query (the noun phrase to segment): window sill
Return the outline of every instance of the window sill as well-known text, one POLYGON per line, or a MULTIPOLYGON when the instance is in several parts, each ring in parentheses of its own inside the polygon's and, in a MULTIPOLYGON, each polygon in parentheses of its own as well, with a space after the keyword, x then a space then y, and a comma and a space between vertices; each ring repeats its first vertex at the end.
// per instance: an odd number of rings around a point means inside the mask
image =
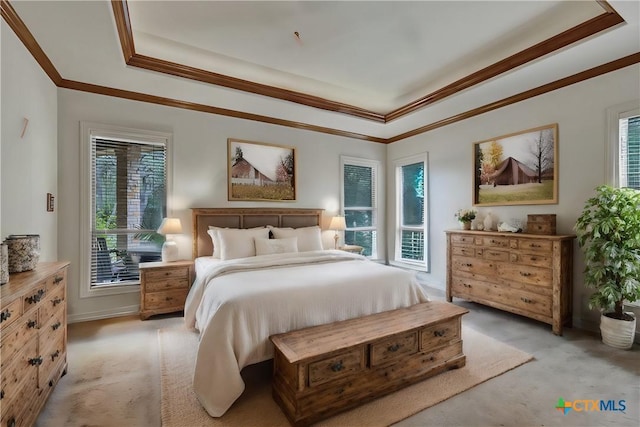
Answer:
POLYGON ((92 286, 84 289, 84 291, 81 295, 81 298, 101 297, 102 296, 117 295, 133 293, 140 293, 140 286, 139 282, 135 282, 128 284, 119 284, 96 286, 92 286))
POLYGON ((428 272, 428 270, 424 262, 417 262, 415 263, 403 261, 402 261, 393 260, 389 262, 389 265, 402 268, 407 269, 413 270, 421 272, 428 272))

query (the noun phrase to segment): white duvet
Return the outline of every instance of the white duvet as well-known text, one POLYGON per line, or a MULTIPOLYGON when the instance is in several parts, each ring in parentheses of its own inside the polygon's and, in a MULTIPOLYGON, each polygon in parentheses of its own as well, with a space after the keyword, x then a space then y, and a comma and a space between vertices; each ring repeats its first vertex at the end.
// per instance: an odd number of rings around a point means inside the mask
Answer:
POLYGON ((364 257, 341 251, 330 250, 284 254, 267 255, 224 261, 215 260, 209 261, 197 260, 196 279, 188 296, 185 307, 185 320, 188 326, 201 332, 193 382, 194 390, 204 408, 211 416, 220 417, 244 391, 244 384, 239 371, 245 366, 273 358, 273 347, 269 339, 271 335, 314 325, 323 324, 426 302, 428 298, 416 281, 414 273, 370 261, 364 257))

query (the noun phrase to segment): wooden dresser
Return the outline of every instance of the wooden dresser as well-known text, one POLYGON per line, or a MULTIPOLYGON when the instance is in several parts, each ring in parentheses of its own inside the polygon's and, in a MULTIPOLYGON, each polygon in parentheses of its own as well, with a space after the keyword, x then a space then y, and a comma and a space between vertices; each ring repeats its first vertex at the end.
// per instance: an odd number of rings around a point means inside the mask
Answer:
POLYGON ((182 260, 184 261, 164 262, 148 262, 139 264, 140 274, 140 289, 141 293, 140 302, 140 315, 142 320, 146 320, 151 316, 156 314, 176 312, 184 310, 185 301, 194 277, 194 263, 190 260, 182 260))
POLYGON ((462 367, 467 362, 462 350, 461 329, 461 316, 469 311, 452 304, 434 301, 413 306, 272 336, 274 347, 273 397, 293 425, 305 425, 406 386, 449 369, 462 367))
POLYGON ((62 375, 66 374, 67 364, 66 352, 67 330, 66 291, 68 262, 39 263, 35 270, 10 275, 9 282, 1 287, 0 320, 0 369, 1 373, 0 394, 1 419, 0 426, 5 427, 31 426, 35 421, 46 400, 62 375))
POLYGON ((553 333, 562 335, 563 325, 571 326, 572 316, 572 271, 573 235, 542 235, 477 231, 451 230, 447 232, 447 300, 451 303, 453 296, 484 304, 551 324, 553 333))

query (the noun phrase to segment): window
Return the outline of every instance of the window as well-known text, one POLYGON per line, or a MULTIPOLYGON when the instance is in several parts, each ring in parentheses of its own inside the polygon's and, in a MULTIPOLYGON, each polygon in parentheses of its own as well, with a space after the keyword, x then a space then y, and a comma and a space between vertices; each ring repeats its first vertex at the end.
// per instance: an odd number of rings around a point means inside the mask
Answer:
POLYGON ((396 229, 394 262, 422 269, 426 268, 426 243, 425 235, 426 213, 426 184, 427 160, 424 154, 396 161, 396 229))
POLYGON ((609 132, 610 134, 607 153, 607 173, 610 185, 621 187, 628 187, 640 190, 640 108, 637 107, 638 102, 631 103, 615 107, 608 110, 609 120, 609 132))
POLYGON ((83 280, 89 286, 82 286, 81 296, 88 296, 137 291, 139 283, 139 262, 160 261, 164 237, 155 233, 163 218, 167 216, 167 154, 169 135, 102 126, 83 123, 82 135, 87 139, 83 143, 83 203, 88 209, 83 215, 83 280))
POLYGON ((346 157, 341 157, 342 181, 342 204, 346 221, 345 244, 358 245, 364 248, 363 255, 377 259, 377 219, 378 209, 377 192, 379 168, 379 163, 376 161, 346 157))

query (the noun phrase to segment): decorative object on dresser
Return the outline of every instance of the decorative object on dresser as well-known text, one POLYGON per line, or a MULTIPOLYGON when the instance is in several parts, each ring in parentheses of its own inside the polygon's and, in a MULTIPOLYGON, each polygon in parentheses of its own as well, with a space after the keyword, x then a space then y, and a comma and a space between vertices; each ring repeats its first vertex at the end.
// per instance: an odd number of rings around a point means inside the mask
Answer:
POLYGON ((8 246, 5 241, 0 244, 0 285, 7 283, 9 279, 8 260, 8 246))
POLYGON ((636 319, 632 312, 624 312, 624 304, 640 300, 640 191, 629 188, 616 188, 609 186, 601 186, 596 189, 597 195, 589 199, 575 225, 579 246, 584 250, 585 260, 585 284, 589 287, 595 289, 589 300, 589 308, 597 308, 601 310, 601 322, 600 327, 603 343, 613 347, 627 349, 632 347, 636 330, 636 319))
POLYGON ((474 178, 473 206, 541 204, 558 204, 558 124, 551 124, 478 142, 473 144, 474 160, 473 164, 474 178))
POLYGON ((476 217, 477 212, 472 209, 459 209, 454 215, 460 223, 462 229, 469 230, 471 227, 471 223, 476 217))
POLYGON ((518 233, 506 235, 498 232, 449 230, 447 234, 447 283, 446 296, 450 303, 455 296, 552 324, 553 334, 562 335, 563 325, 571 326, 572 321, 572 269, 573 235, 562 235, 548 236, 518 233))
POLYGON ((12 274, 9 282, 1 288, 0 311, 0 369, 1 375, 0 390, 1 426, 32 426, 60 377, 66 373, 67 365, 66 350, 67 332, 66 289, 68 262, 47 262, 38 264, 34 270, 12 274))
POLYGON ((161 253, 163 262, 170 262, 178 260, 178 248, 176 242, 172 240, 172 235, 178 234, 182 233, 182 226, 179 218, 164 218, 160 226, 157 231, 157 234, 166 235, 166 239, 162 246, 161 253))
POLYGON ((556 214, 529 214, 527 217, 527 233, 531 234, 552 235, 556 235, 556 214))
POLYGON ((335 234, 334 235, 334 248, 338 250, 339 232, 346 230, 346 224, 344 216, 334 216, 331 220, 329 227, 330 230, 334 230, 335 234))
POLYGON ((462 350, 461 329, 461 317, 467 310, 448 303, 434 301, 394 310, 271 336, 275 350, 272 386, 274 398, 293 425, 305 425, 450 369, 464 367, 466 360, 462 350))
POLYGON ((9 235, 6 240, 8 247, 8 267, 9 273, 17 273, 34 269, 38 263, 40 255, 40 236, 36 234, 27 234, 23 235, 9 235))
POLYGON ((187 260, 182 261, 166 262, 151 262, 139 264, 140 274, 140 316, 142 320, 147 320, 151 315, 176 312, 184 310, 185 300, 192 282, 193 282, 193 261, 187 260))

